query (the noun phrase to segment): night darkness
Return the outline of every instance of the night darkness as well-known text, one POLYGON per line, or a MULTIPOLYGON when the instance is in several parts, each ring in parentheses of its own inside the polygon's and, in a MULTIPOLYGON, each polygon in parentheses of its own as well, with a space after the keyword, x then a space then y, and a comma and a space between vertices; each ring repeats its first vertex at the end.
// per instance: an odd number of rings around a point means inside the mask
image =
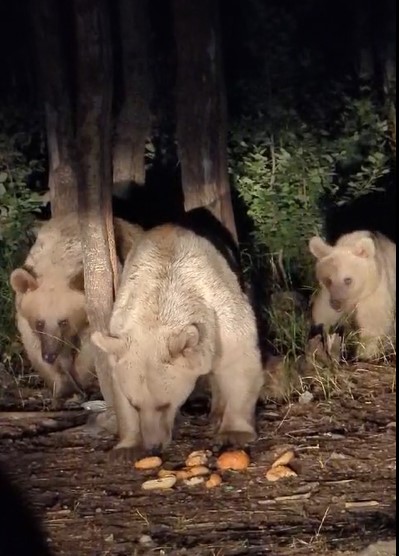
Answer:
MULTIPOLYGON (((221 1, 221 20, 225 78, 230 124, 239 121, 248 110, 243 83, 247 83, 261 91, 265 87, 259 67, 267 55, 267 49, 278 35, 267 38, 272 20, 263 33, 256 21, 263 4, 279 20, 282 11, 290 13, 294 23, 288 31, 288 41, 299 57, 301 52, 309 54, 309 64, 300 66, 297 59, 291 59, 292 67, 287 69, 288 83, 281 79, 283 86, 298 90, 295 108, 301 111, 305 119, 312 120, 312 94, 314 99, 328 95, 333 82, 344 81, 347 76, 357 74, 359 63, 359 48, 369 47, 376 60, 373 76, 376 97, 382 94, 383 55, 388 43, 396 40, 392 23, 396 8, 393 2, 358 2, 320 2, 316 0, 275 2, 243 1, 221 1), (309 82, 306 99, 301 97, 304 82, 309 82)), ((0 44, 2 75, 0 83, 0 102, 7 103, 11 100, 18 111, 18 105, 35 116, 42 111, 35 60, 28 0, 17 2, 1 2, 0 19, 3 23, 0 44)), ((170 138, 175 128, 174 102, 176 62, 172 20, 168 3, 157 0, 150 3, 151 34, 150 49, 154 85, 151 100, 151 108, 157 129, 157 141, 163 132, 170 138)), ((341 208, 326 209, 326 230, 329 237, 334 240, 340 233, 361 228, 380 230, 395 239, 396 168, 392 166, 392 171, 381 186, 385 191, 367 195, 341 208)), ((147 173, 147 192, 136 192, 129 216, 134 219, 146 207, 150 224, 176 216, 181 210, 182 198, 176 156, 171 146, 168 162, 156 160, 147 173), (164 186, 169 183, 169 195, 164 196, 164 186), (163 208, 160 213, 155 207, 162 204, 163 208), (157 192, 161 181, 163 190, 157 192)), ((114 106, 118 107, 121 80, 118 54, 120 47, 115 21, 115 4, 110 2, 114 43, 114 106)), ((242 235, 251 228, 242 202, 235 198, 236 219, 242 235)), ((70 33, 71 17, 67 2, 60 2, 65 37, 70 33)), ((73 54, 67 45, 66 49, 71 58, 71 76, 73 82, 73 54)), ((276 33, 285 31, 277 26, 276 33)), ((334 113, 330 124, 334 126, 334 113)), ((279 94, 277 82, 275 94, 279 94)))

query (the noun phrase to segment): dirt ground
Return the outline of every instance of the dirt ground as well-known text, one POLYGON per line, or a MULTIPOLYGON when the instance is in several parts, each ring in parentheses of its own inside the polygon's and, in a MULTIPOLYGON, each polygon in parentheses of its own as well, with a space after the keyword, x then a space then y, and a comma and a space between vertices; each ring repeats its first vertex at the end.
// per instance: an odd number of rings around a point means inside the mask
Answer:
MULTIPOLYGON (((77 410, 58 415, 44 414, 36 396, 25 400, 24 406, 9 394, 0 398, 0 457, 19 484, 26 488, 37 512, 44 520, 50 542, 56 556, 106 556, 161 555, 224 556, 252 555, 293 556, 306 555, 333 556, 363 549, 372 542, 394 538, 396 529, 396 421, 395 368, 359 368, 351 371, 351 389, 328 400, 320 395, 308 404, 269 404, 259 409, 260 440, 250 450, 251 464, 246 472, 224 473, 222 486, 208 491, 203 484, 191 487, 182 483, 165 492, 146 492, 141 489, 141 483, 154 473, 136 471, 131 464, 110 462, 107 452, 112 445, 112 438, 88 436, 80 426, 85 420, 84 412, 77 410), (289 446, 295 447, 298 457, 293 466, 299 476, 271 483, 264 476, 278 452, 289 446)), ((207 422, 206 407, 201 403, 192 405, 184 412, 177 428, 173 444, 163 459, 170 464, 181 464, 192 450, 212 447, 211 430, 207 422)))

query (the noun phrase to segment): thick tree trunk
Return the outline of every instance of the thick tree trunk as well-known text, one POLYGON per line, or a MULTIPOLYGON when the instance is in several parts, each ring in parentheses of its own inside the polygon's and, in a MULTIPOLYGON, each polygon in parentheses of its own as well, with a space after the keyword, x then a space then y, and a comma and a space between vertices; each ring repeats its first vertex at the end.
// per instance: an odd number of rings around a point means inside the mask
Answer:
POLYGON ((148 59, 148 40, 149 34, 148 5, 147 0, 119 0, 119 24, 121 36, 122 48, 123 100, 117 121, 113 160, 113 172, 114 192, 119 196, 124 197, 131 185, 145 185, 145 146, 150 128, 150 111, 149 107, 150 87, 150 79, 148 59))
POLYGON ((60 216, 77 210, 77 186, 74 165, 72 129, 72 118, 70 90, 66 75, 67 62, 63 48, 60 24, 59 4, 51 0, 31 0, 31 11, 33 18, 39 80, 45 107, 45 113, 49 162, 49 185, 52 216, 60 216))
POLYGON ((218 2, 214 0, 204 0, 197 2, 190 0, 173 0, 174 20, 177 51, 178 70, 177 75, 177 139, 186 211, 201 206, 207 207, 230 231, 236 239, 236 231, 228 177, 227 156, 227 114, 219 35, 219 25, 218 2))
MULTIPOLYGON (((74 0, 76 21, 78 88, 77 111, 78 183, 79 214, 84 261, 85 289, 89 321, 92 330, 107 331, 112 309, 117 267, 112 217, 111 197, 112 191, 111 152, 112 60, 106 0, 74 0)), ((108 406, 113 406, 112 383, 106 358, 96 349, 96 368, 103 397, 108 406)))

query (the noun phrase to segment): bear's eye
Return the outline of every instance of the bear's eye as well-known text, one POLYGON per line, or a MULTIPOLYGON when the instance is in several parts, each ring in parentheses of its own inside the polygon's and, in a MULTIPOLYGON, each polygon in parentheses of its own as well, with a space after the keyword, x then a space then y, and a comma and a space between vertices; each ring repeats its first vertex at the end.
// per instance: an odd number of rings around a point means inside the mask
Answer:
POLYGON ((326 287, 329 288, 332 284, 332 280, 330 278, 326 278, 324 281, 326 287))
POLYGON ((36 323, 36 330, 39 331, 39 332, 44 330, 45 326, 45 322, 42 320, 37 320, 36 323))
POLYGON ((61 328, 65 328, 68 324, 68 319, 64 319, 59 321, 58 322, 58 323, 61 328))
POLYGON ((348 277, 344 279, 344 284, 348 286, 352 284, 352 278, 348 277))

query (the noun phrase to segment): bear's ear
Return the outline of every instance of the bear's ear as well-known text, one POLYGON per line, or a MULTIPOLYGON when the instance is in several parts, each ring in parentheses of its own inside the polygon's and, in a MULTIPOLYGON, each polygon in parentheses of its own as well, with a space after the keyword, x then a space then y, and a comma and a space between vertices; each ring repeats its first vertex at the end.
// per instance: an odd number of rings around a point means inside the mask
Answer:
POLYGON ((311 253, 316 259, 320 259, 326 256, 330 253, 333 248, 325 242, 322 238, 318 236, 313 236, 309 241, 308 246, 311 253))
POLYGON ((71 278, 69 281, 69 285, 71 289, 79 291, 84 292, 84 274, 83 269, 73 276, 71 278))
POLYGON ((375 244, 372 238, 366 237, 359 240, 352 249, 353 254, 360 257, 365 258, 370 258, 374 257, 375 253, 375 244))
POLYGON ((23 294, 29 291, 35 291, 38 287, 38 283, 35 277, 31 275, 28 271, 22 268, 17 268, 11 273, 10 278, 10 282, 11 286, 15 293, 21 293, 23 294))
POLYGON ((104 352, 110 355, 119 356, 123 352, 126 347, 126 343, 123 339, 110 336, 103 333, 99 331, 92 332, 91 339, 92 343, 104 352))
POLYGON ((201 333, 200 326, 196 324, 190 324, 183 329, 180 333, 171 335, 168 342, 168 346, 170 354, 172 359, 184 353, 185 350, 189 349, 193 349, 197 347, 200 341, 201 333))

